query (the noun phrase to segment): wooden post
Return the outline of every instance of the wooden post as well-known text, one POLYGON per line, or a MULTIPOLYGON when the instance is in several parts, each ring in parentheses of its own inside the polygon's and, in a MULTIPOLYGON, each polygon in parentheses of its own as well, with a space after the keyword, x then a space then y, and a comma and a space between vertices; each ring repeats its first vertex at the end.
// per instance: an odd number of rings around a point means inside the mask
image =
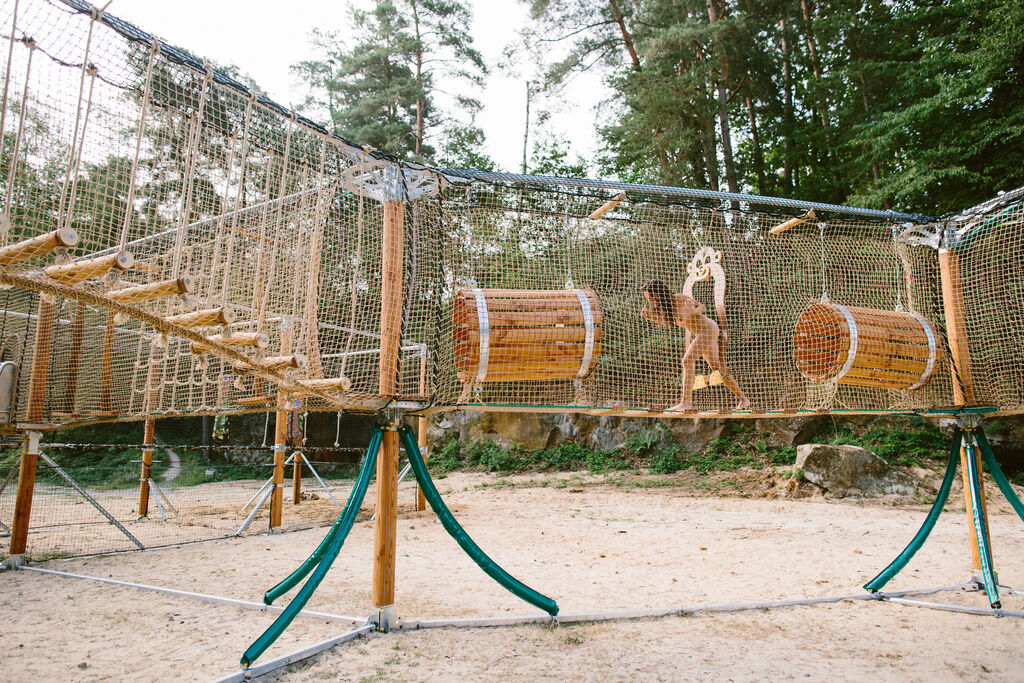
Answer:
MULTIPOLYGON (((144 430, 142 460, 140 475, 140 484, 138 514, 140 518, 148 515, 151 469, 154 451, 153 447, 155 436, 155 419, 146 419, 144 425, 144 430)), ((144 391, 144 411, 148 414, 152 414, 157 408, 161 375, 161 363, 162 347, 155 341, 151 343, 144 391)))
MULTIPOLYGON (((975 403, 962 285, 962 276, 959 257, 954 251, 942 247, 939 252, 940 278, 944 312, 951 358, 952 382, 955 406, 961 407, 975 403)), ((964 501, 968 522, 973 569, 981 570, 981 564, 972 508, 971 491, 967 475, 966 458, 966 448, 962 442, 960 453, 960 463, 964 487, 964 501)), ((979 483, 981 495, 981 507, 986 528, 989 522, 982 479, 979 483)), ((981 472, 980 455, 975 451, 979 476, 981 472)))
MULTIPOLYGON (((399 443, 398 424, 391 424, 384 435, 377 463, 376 506, 376 518, 374 538, 373 604, 378 611, 378 629, 389 630, 390 609, 394 602, 394 587, 397 525, 397 486, 399 443)), ((402 301, 403 231, 404 205, 401 201, 384 203, 382 247, 382 267, 379 374, 379 393, 388 396, 396 395, 399 389, 398 366, 402 301)))
MULTIPOLYGON (((296 452, 293 464, 293 471, 292 475, 293 485, 293 504, 298 505, 301 499, 302 481, 302 461, 301 450, 296 452)), ((293 411, 291 414, 295 422, 296 429, 288 431, 293 435, 297 435, 301 443, 302 438, 305 436, 301 429, 298 425, 299 415, 298 411, 293 411)))
MULTIPOLYGON (((972 507, 970 483, 968 475, 966 448, 962 440, 960 452, 960 463, 968 525, 972 558, 972 568, 980 571, 982 567, 978 543, 977 532, 974 522, 972 507)), ((974 450, 975 464, 975 470, 978 474, 982 514, 986 528, 990 529, 987 511, 986 498, 983 482, 980 448, 975 446, 974 450)), ((989 532, 989 549, 991 553, 992 536, 989 532)), ((970 433, 965 433, 963 439, 971 438, 970 433)), ((990 565, 993 558, 989 557, 990 565)))
POLYGON ((19 475, 14 514, 11 526, 11 539, 9 549, 9 555, 14 558, 13 564, 20 564, 20 558, 27 550, 27 541, 39 447, 40 432, 30 431, 27 436, 20 462, 19 475))
MULTIPOLYGON (((285 408, 289 396, 279 389, 277 400, 277 409, 275 413, 275 431, 274 454, 273 487, 271 498, 270 517, 270 527, 272 532, 279 532, 282 522, 284 468, 287 432, 287 422, 288 412, 285 408)), ((291 323, 286 321, 282 326, 281 337, 281 355, 289 355, 291 346, 291 323)))
MULTIPOLYGON (((55 302, 51 295, 41 294, 39 300, 28 395, 27 423, 35 425, 42 422, 45 412, 45 399, 53 325, 55 302)), ((18 563, 26 550, 39 447, 40 432, 30 430, 26 436, 26 443, 20 461, 18 486, 12 523, 9 555, 16 558, 13 563, 18 563)))
POLYGON ((151 469, 153 458, 153 450, 152 446, 155 433, 155 420, 151 419, 147 419, 144 423, 144 430, 143 443, 145 447, 142 452, 142 461, 140 477, 140 483, 138 513, 139 518, 148 516, 149 490, 150 492, 149 481, 151 474, 151 469))
POLYGON ((100 407, 99 414, 104 415, 113 415, 112 384, 112 366, 115 329, 115 312, 111 309, 108 313, 104 335, 101 365, 100 400, 100 407))
MULTIPOLYGON (((417 442, 421 453, 426 457, 427 439, 427 416, 420 416, 418 419, 418 429, 417 442)), ((416 492, 416 496, 415 511, 422 511, 426 509, 426 500, 422 490, 417 483, 416 492)))
MULTIPOLYGON (((426 459, 427 437, 427 416, 419 416, 417 420, 417 444, 422 455, 426 459)), ((425 348, 421 353, 419 393, 423 397, 427 392, 427 384, 428 360, 425 348)), ((416 491, 415 511, 422 511, 426 509, 426 502, 425 497, 417 482, 416 491)))

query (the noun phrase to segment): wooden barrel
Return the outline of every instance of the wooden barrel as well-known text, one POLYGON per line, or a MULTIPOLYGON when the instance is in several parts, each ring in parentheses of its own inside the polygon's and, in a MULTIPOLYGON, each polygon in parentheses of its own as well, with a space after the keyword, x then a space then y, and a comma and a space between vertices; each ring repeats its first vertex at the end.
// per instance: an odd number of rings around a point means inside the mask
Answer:
POLYGON ((915 390, 925 385, 932 375, 940 355, 934 328, 926 319, 915 313, 887 311, 828 303, 816 303, 804 310, 797 321, 794 337, 794 351, 797 368, 806 379, 818 382, 833 381, 841 384, 892 389, 915 390))
POLYGON ((602 313, 598 299, 592 291, 575 289, 557 290, 461 289, 456 294, 454 309, 454 335, 455 365, 461 382, 503 382, 507 381, 572 379, 585 377, 597 363, 601 353, 601 335, 602 313))

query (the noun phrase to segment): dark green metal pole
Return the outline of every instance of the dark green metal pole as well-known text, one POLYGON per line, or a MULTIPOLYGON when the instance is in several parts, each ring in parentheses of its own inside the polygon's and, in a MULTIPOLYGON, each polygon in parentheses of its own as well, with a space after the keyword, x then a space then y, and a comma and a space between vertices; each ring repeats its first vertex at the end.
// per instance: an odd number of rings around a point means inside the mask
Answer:
POLYGON ((920 529, 911 541, 893 562, 863 587, 871 592, 877 592, 902 570, 925 542, 939 517, 947 501, 953 481, 955 477, 961 444, 964 436, 962 431, 958 427, 952 435, 948 460, 944 477, 938 493, 930 511, 920 529))

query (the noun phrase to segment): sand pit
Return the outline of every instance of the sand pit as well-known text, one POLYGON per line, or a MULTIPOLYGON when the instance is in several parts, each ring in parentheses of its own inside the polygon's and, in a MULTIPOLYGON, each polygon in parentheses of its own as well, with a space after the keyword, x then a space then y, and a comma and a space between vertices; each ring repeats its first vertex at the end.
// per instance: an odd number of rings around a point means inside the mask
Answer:
MULTIPOLYGON (((558 600, 562 614, 643 608, 662 608, 854 593, 900 551, 922 522, 928 506, 831 501, 699 496, 660 477, 645 487, 613 485, 594 477, 559 475, 510 478, 460 473, 437 482, 455 514, 482 548, 516 577, 558 600)), ((1024 668, 1024 620, 966 615, 876 602, 847 601, 831 605, 555 627, 538 625, 482 629, 439 629, 377 635, 346 644, 271 676, 269 680, 503 680, 512 677, 595 680, 772 679, 802 677, 852 679, 1016 679, 1024 668)), ((29 572, 0 574, 0 668, 10 679, 69 680, 207 680, 234 670, 241 652, 274 619, 271 614, 29 572)), ((322 537, 324 528, 271 536, 253 536, 146 552, 46 562, 46 568, 258 601, 263 591, 298 565, 322 537)), ((398 527, 397 614, 405 619, 530 615, 538 612, 494 584, 459 550, 430 512, 410 511, 411 491, 403 487, 398 527)), ((370 614, 372 526, 365 511, 308 609, 360 617, 370 614)), ((920 588, 958 583, 969 575, 966 520, 955 497, 924 548, 888 589, 920 588)), ((1024 524, 1003 504, 990 511, 996 564, 1002 584, 1024 588, 1024 524)), ((348 630, 341 624, 300 617, 262 659, 269 659, 348 630)), ((938 600, 985 608, 984 593, 940 593, 938 600)), ((1003 608, 1024 611, 1024 597, 1003 591, 1003 608)))

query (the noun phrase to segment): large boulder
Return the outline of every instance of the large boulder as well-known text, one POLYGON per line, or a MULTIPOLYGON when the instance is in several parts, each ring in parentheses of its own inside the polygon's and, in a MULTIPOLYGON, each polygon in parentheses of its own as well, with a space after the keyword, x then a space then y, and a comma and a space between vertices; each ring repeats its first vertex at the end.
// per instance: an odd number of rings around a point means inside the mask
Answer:
POLYGON ((880 495, 913 495, 917 483, 914 478, 889 466, 885 461, 869 451, 857 446, 818 444, 798 445, 796 467, 802 470, 808 480, 832 492, 847 494, 880 495))

